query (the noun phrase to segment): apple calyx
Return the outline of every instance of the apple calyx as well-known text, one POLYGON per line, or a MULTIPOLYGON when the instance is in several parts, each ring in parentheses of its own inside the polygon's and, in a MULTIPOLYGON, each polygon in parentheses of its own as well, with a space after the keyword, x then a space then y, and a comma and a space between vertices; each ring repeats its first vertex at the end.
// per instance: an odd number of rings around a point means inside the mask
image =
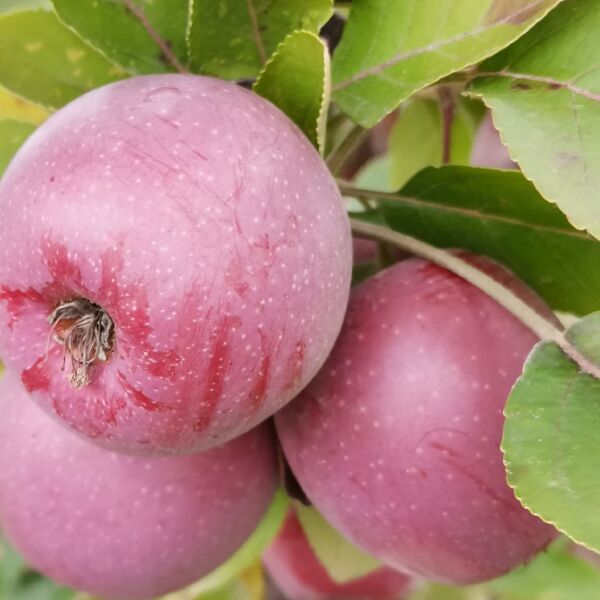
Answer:
POLYGON ((102 307, 84 298, 76 298, 60 303, 47 318, 55 334, 54 340, 64 346, 65 361, 62 366, 64 371, 67 353, 71 363, 71 371, 67 378, 73 387, 80 388, 88 385, 91 381, 91 372, 94 365, 98 362, 106 362, 114 345, 114 324, 112 319, 102 307))

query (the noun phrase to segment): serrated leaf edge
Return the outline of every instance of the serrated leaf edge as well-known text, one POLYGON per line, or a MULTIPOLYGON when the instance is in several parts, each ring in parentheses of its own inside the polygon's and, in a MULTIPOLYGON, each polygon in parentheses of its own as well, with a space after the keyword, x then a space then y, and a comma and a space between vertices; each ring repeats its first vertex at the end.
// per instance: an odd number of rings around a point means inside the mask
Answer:
POLYGON ((321 155, 323 155, 325 144, 326 122, 327 113, 331 97, 331 63, 327 47, 321 38, 316 34, 308 30, 300 29, 289 33, 278 45, 261 70, 253 86, 253 90, 258 86, 269 67, 279 56, 288 40, 300 34, 309 36, 317 40, 322 47, 324 59, 323 64, 323 90, 321 96, 320 109, 315 128, 313 131, 316 135, 317 146, 321 155))
POLYGON ((518 157, 514 154, 514 150, 510 144, 506 141, 506 136, 502 128, 497 125, 492 104, 488 100, 483 93, 472 90, 466 90, 463 94, 466 96, 480 99, 490 111, 493 124, 500 137, 501 142, 505 146, 512 161, 516 163, 524 177, 533 185, 540 196, 550 203, 556 206, 566 218, 570 225, 575 229, 583 232, 591 236, 595 239, 600 239, 600 237, 592 233, 584 226, 575 223, 570 215, 559 205, 557 200, 552 199, 546 196, 539 187, 536 182, 525 170, 518 157))
MULTIPOLYGON (((502 454, 505 471, 507 484, 513 492, 515 497, 524 508, 530 513, 556 529, 565 535, 576 543, 593 552, 599 552, 600 548, 594 548, 587 543, 579 539, 568 532, 553 519, 548 518, 542 514, 544 511, 533 510, 527 502, 526 502, 517 488, 517 484, 514 480, 514 473, 510 470, 505 445, 505 436, 503 432, 500 448, 502 454)), ((552 345, 560 350, 559 346, 553 342, 545 340, 540 340, 532 349, 528 355, 524 363, 522 372, 511 388, 507 398, 507 402, 503 410, 503 418, 507 419, 506 407, 508 406, 508 400, 525 373, 526 369, 534 358, 534 353, 543 346, 548 345, 552 345)), ((580 370, 577 375, 578 377, 583 374, 580 370)), ((565 355, 566 359, 570 358, 565 355)))
MULTIPOLYGON (((502 24, 503 23, 495 23, 488 26, 476 28, 467 34, 463 33, 436 44, 429 44, 420 49, 398 53, 390 59, 379 64, 362 71, 363 75, 357 79, 360 72, 332 85, 332 91, 334 100, 338 92, 342 92, 372 77, 380 76, 388 69, 398 65, 402 62, 411 58, 456 42, 471 35, 478 35, 502 24), (377 68, 377 72, 371 72, 377 68)), ((466 61, 450 71, 442 74, 437 78, 415 88, 410 94, 401 96, 388 111, 376 121, 351 118, 354 123, 366 128, 371 128, 393 111, 403 102, 417 93, 435 84, 445 77, 462 70, 474 64, 478 64, 494 55, 510 45, 523 36, 542 20, 564 0, 558 0, 555 4, 535 17, 516 37, 512 38, 504 43, 496 44, 485 53, 477 61, 466 61)))
POLYGON ((132 68, 121 64, 111 57, 102 49, 96 45, 75 28, 65 21, 64 21, 55 5, 55 0, 51 0, 54 9, 54 13, 60 22, 62 24, 73 33, 87 46, 99 54, 123 74, 133 76, 139 75, 139 72, 132 68))

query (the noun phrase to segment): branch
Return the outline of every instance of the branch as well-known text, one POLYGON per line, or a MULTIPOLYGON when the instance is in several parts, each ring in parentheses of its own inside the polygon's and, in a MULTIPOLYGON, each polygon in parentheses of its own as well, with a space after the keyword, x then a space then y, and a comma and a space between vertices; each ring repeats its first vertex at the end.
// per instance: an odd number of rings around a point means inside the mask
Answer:
POLYGON ((168 44, 153 27, 148 20, 143 10, 135 4, 134 0, 122 0, 124 6, 138 19, 154 42, 157 44, 166 59, 176 71, 183 74, 188 73, 187 69, 180 63, 177 57, 168 44))
POLYGON ((439 98, 440 111, 442 119, 443 148, 442 151, 442 164, 449 164, 451 156, 452 136, 452 131, 455 115, 455 102, 451 91, 446 87, 440 87, 438 92, 439 98))
POLYGON ((255 43, 261 65, 264 66, 267 60, 267 56, 260 32, 257 14, 254 5, 253 0, 247 0, 247 8, 251 23, 255 43))
POLYGON ((600 366, 591 361, 565 339, 563 332, 554 324, 539 314, 534 309, 508 289, 487 274, 446 250, 440 249, 414 238, 391 230, 382 226, 351 219, 352 232, 359 237, 386 242, 434 263, 461 277, 488 295, 512 314, 541 339, 554 342, 587 374, 600 380, 600 366))
POLYGON ((340 173, 345 161, 367 131, 358 125, 354 125, 348 134, 332 152, 330 156, 327 159, 327 165, 334 176, 340 173))

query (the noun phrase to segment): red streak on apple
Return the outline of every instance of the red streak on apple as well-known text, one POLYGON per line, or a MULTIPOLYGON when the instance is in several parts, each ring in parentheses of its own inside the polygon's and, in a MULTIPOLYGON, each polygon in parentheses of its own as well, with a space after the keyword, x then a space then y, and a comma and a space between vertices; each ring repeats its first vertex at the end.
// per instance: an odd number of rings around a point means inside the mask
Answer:
POLYGON ((272 104, 233 84, 201 76, 162 75, 133 78, 92 91, 56 113, 31 136, 12 161, 0 184, 0 352, 8 367, 19 374, 36 402, 78 432, 115 451, 163 455, 187 453, 217 446, 249 430, 285 405, 314 376, 330 352, 342 322, 350 287, 352 236, 338 189, 322 159, 296 126, 272 104), (72 364, 55 341, 47 317, 67 302, 86 300, 103 309, 114 325, 114 340, 106 361, 92 362, 89 381, 76 389, 67 381, 72 364))

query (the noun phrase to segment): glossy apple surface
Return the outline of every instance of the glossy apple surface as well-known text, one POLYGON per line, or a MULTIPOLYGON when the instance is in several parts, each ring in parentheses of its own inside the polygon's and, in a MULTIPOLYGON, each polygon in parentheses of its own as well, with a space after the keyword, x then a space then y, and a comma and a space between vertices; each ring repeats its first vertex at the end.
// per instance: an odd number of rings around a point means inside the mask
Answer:
POLYGON ((388 567, 382 567, 364 576, 345 583, 336 583, 329 575, 314 553, 294 512, 290 512, 280 532, 267 550, 263 553, 263 563, 272 578, 288 600, 399 600, 407 591, 411 582, 410 578, 388 567))
MULTIPOLYGON (((276 416, 277 430, 290 465, 304 491, 323 515, 352 541, 391 566, 443 582, 468 583, 494 578, 527 561, 553 538, 555 530, 527 512, 515 498, 506 481, 500 446, 505 400, 537 338, 493 300, 466 281, 426 261, 411 258, 377 274, 353 290, 346 319, 336 346, 320 373, 291 405, 276 416)), ((519 289, 519 294, 531 298, 533 293, 496 265, 491 275, 519 289)))
POLYGON ((0 526, 7 537, 33 567, 60 583, 86 591, 105 599, 135 600, 155 598, 193 582, 224 562, 251 534, 268 507, 276 486, 276 469, 272 431, 265 424, 219 448, 189 456, 150 459, 113 453, 87 442, 57 423, 32 402, 16 377, 6 374, 0 384, 0 526))
POLYGON ((0 186, 0 354, 39 404, 78 431, 111 449, 142 454, 176 454, 214 447, 250 429, 288 402, 313 377, 330 351, 341 325, 349 291, 352 252, 349 225, 339 192, 322 159, 295 125, 273 105, 237 85, 202 76, 159 75, 133 78, 92 91, 59 111, 33 134, 13 160, 0 186), (91 360, 88 383, 75 390, 67 378, 84 362, 80 347, 69 353, 54 338, 62 339, 74 320, 66 317, 51 330, 47 317, 73 300, 91 302, 113 321, 114 331, 103 350, 106 360, 91 360))

